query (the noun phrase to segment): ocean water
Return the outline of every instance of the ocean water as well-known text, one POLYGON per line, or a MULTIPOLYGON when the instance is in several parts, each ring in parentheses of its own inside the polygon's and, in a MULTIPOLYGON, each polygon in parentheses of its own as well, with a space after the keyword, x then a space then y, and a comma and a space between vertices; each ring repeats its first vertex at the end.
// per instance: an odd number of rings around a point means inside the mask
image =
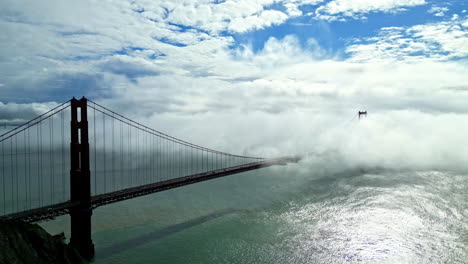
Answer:
MULTIPOLYGON (((301 161, 301 163, 263 169, 196 184, 102 207, 95 210, 93 216, 93 239, 96 249, 96 256, 93 263, 272 263, 468 263, 468 174, 460 172, 360 167, 322 166, 301 161)), ((52 233, 64 231, 69 238, 69 217, 61 217, 55 220, 41 224, 52 233)))

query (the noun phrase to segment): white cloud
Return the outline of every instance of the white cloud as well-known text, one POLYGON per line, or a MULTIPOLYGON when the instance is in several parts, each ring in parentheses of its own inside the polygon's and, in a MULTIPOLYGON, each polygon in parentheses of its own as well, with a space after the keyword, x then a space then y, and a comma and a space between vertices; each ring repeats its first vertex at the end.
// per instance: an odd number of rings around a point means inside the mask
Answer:
POLYGON ((355 44, 348 46, 347 51, 352 55, 350 60, 355 61, 384 60, 400 60, 411 61, 423 59, 440 60, 448 60, 454 58, 462 58, 468 56, 468 31, 462 26, 468 20, 456 20, 411 26, 406 28, 402 27, 395 27, 383 28, 377 37, 373 37, 360 40, 355 44))
POLYGON ((446 13, 449 9, 446 7, 432 6, 428 11, 428 13, 431 13, 435 15, 433 16, 440 16, 438 17, 445 16, 445 11, 446 13))
POLYGON ((344 19, 348 17, 361 19, 365 18, 365 15, 372 12, 381 12, 392 13, 402 11, 406 7, 422 5, 426 4, 426 0, 381 0, 377 1, 371 0, 362 0, 358 1, 348 0, 334 0, 316 9, 315 16, 320 19, 331 20, 330 21, 344 19))
POLYGON ((294 3, 285 3, 284 5, 286 8, 286 12, 288 15, 292 17, 300 16, 304 13, 298 8, 298 5, 294 3))
POLYGON ((216 33, 227 30, 235 32, 244 32, 261 28, 282 22, 287 19, 287 15, 277 10, 264 9, 275 2, 273 0, 251 1, 246 0, 238 1, 232 1, 228 0, 219 4, 213 4, 209 2, 185 2, 173 5, 165 21, 177 24, 194 27, 214 33, 216 33))
POLYGON ((251 16, 233 19, 229 24, 228 29, 229 31, 243 33, 252 30, 256 30, 276 24, 280 24, 286 20, 288 16, 282 12, 274 10, 264 10, 260 14, 251 16))
MULTIPOLYGON (((140 2, 121 1, 113 3, 98 0, 93 8, 89 8, 90 3, 74 1, 71 7, 59 1, 44 2, 31 1, 30 5, 11 0, 1 12, 2 16, 0 42, 0 82, 5 85, 0 90, 0 99, 7 101, 33 101, 29 97, 55 93, 79 93, 98 98, 100 102, 144 123, 199 144, 228 151, 269 154, 336 148, 351 160, 363 162, 355 153, 364 153, 372 164, 404 163, 421 165, 468 164, 468 153, 451 151, 462 145, 468 132, 468 88, 466 84, 467 68, 464 61, 451 62, 446 59, 467 56, 466 19, 408 27, 386 28, 376 37, 362 40, 349 47, 351 58, 345 61, 333 58, 313 38, 302 44, 293 34, 282 38, 269 38, 258 52, 248 45, 232 50, 234 39, 223 31, 246 32, 285 22, 289 17, 298 15, 301 7, 306 1, 285 2, 285 12, 269 9, 274 1, 227 1, 217 4, 205 1, 195 3, 182 1, 140 2), (359 123, 345 124, 360 109, 369 110, 369 120, 359 123)), ((395 12, 401 8, 425 4, 422 0, 404 1, 334 1, 327 1, 319 13, 335 19, 362 16, 371 12, 395 12)), ((26 108, 17 112, 32 112, 26 108)))
POLYGON ((46 112, 50 109, 57 106, 57 103, 52 102, 44 103, 28 103, 24 104, 12 103, 4 103, 0 102, 0 125, 11 124, 19 125, 36 117, 37 116, 46 112))

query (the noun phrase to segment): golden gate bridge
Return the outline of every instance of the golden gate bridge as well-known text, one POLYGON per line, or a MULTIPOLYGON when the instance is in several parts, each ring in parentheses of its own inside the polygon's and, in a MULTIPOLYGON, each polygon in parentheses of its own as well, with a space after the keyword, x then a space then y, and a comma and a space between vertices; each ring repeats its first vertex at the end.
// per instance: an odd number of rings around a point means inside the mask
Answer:
POLYGON ((91 236, 91 215, 94 208, 124 200, 234 174, 271 166, 298 162, 302 157, 298 155, 273 158, 253 157, 228 153, 193 144, 158 131, 125 117, 93 101, 84 97, 80 99, 74 98, 23 124, 5 133, 0 136, 0 169, 1 199, 0 220, 21 221, 32 223, 53 219, 58 216, 69 214, 71 221, 71 231, 70 244, 77 248, 82 256, 88 259, 94 257, 94 247, 91 236))

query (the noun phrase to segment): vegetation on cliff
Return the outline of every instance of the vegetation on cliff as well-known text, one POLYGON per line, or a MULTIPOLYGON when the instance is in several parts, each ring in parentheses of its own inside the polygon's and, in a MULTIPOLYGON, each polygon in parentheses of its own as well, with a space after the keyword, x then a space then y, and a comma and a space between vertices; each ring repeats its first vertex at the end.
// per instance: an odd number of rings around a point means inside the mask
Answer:
POLYGON ((29 224, 21 222, 16 222, 2 221, 0 224, 0 264, 9 264, 36 263, 40 264, 45 263, 87 263, 79 254, 75 249, 65 243, 63 234, 61 235, 53 236, 48 233, 37 224, 29 224))

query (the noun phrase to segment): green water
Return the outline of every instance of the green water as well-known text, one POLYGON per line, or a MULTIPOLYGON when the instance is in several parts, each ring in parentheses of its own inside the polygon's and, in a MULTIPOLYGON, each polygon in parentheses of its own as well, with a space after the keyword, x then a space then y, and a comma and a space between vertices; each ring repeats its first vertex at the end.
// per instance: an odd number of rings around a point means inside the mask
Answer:
MULTIPOLYGON (((468 176, 464 173, 432 171, 393 170, 360 167, 356 168, 324 168, 302 163, 259 170, 180 188, 103 207, 93 211, 93 238, 96 248, 95 263, 312 263, 468 263, 468 176)), ((54 221, 43 224, 51 233, 69 229, 67 216, 54 221)))

